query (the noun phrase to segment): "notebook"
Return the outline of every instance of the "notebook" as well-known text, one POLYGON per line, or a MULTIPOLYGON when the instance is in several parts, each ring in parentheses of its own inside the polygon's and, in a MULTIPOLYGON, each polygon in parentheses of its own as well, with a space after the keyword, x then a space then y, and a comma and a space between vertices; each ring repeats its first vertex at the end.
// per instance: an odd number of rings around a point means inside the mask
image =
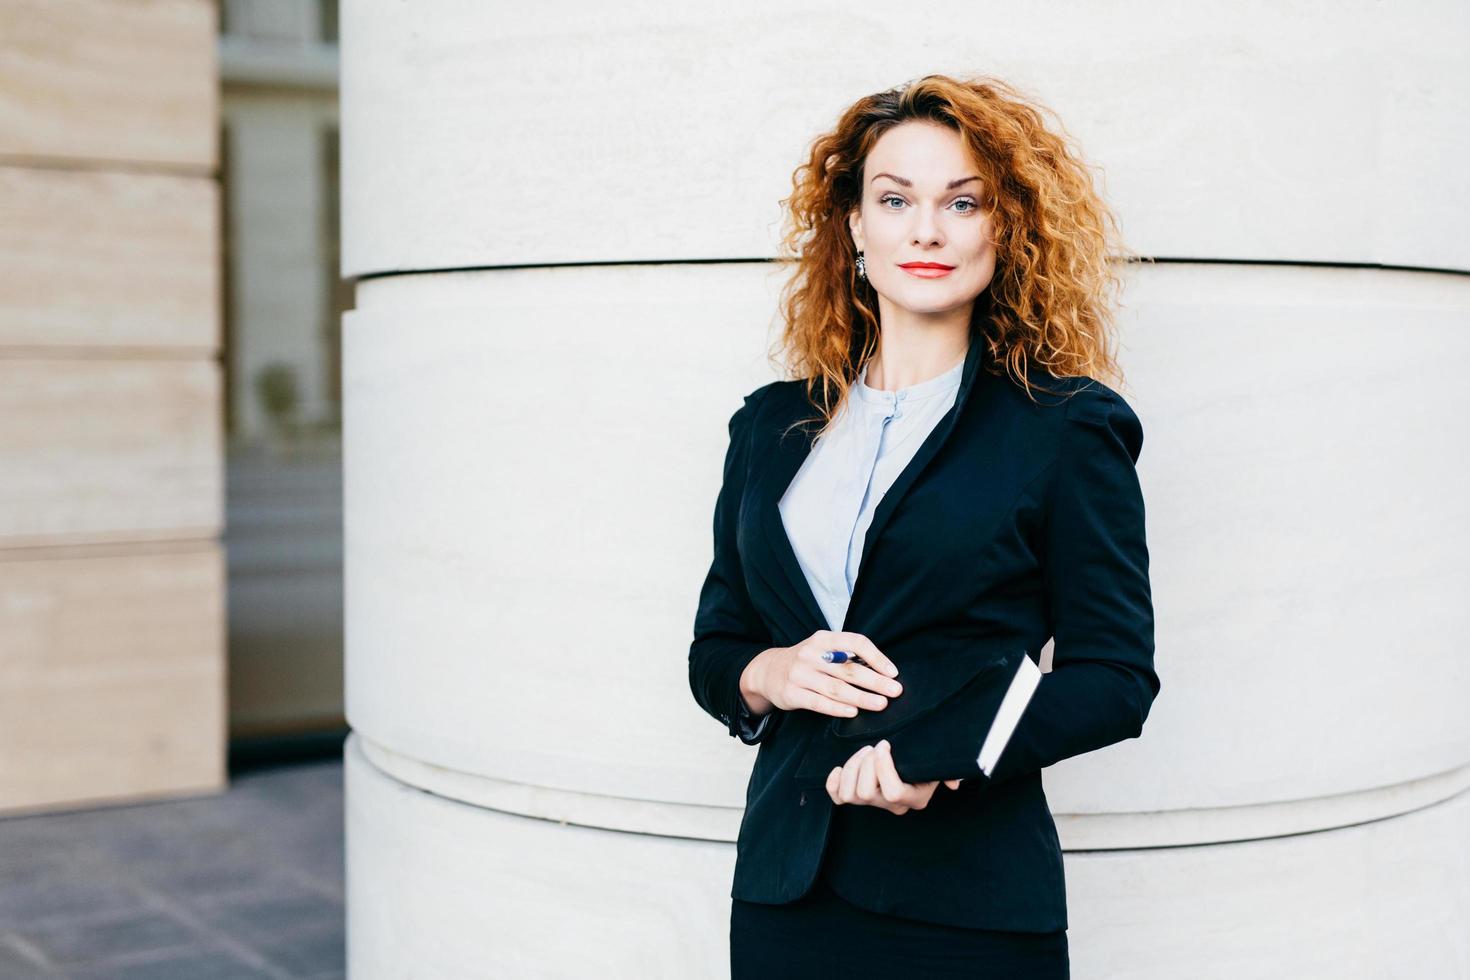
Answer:
POLYGON ((892 747, 895 766, 902 780, 912 783, 951 778, 989 778, 1038 687, 1043 671, 1024 651, 999 647, 995 656, 987 659, 971 645, 961 643, 901 662, 898 677, 905 690, 882 710, 834 718, 820 728, 800 760, 795 775, 798 785, 815 788, 823 785, 832 768, 845 764, 859 747, 886 738, 892 747))
POLYGON ((992 772, 1041 679, 1042 672, 1037 664, 1028 656, 1022 656, 984 741, 977 760, 980 770, 988 777, 992 772))

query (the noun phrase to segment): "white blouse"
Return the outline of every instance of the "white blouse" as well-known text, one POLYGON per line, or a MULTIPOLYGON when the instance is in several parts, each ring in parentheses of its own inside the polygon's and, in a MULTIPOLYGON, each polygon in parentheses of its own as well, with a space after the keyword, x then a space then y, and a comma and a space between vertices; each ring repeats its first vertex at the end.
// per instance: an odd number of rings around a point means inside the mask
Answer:
POLYGON ((943 415, 957 398, 964 358, 939 376, 891 392, 866 386, 867 365, 862 368, 831 429, 817 440, 779 503, 782 521, 800 566, 833 632, 843 628, 866 534, 877 505, 943 415))

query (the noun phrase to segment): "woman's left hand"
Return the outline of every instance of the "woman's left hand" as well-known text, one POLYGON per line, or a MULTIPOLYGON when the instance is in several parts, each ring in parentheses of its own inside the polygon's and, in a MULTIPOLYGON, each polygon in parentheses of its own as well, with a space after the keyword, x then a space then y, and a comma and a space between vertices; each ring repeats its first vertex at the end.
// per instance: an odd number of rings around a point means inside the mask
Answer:
MULTIPOLYGON (((891 747, 886 739, 878 742, 876 746, 863 746, 843 766, 834 768, 826 780, 826 788, 833 802, 879 806, 901 816, 911 809, 923 810, 940 784, 938 780, 913 784, 903 782, 896 771, 891 754, 891 747)), ((962 779, 942 780, 952 790, 958 788, 962 779)))

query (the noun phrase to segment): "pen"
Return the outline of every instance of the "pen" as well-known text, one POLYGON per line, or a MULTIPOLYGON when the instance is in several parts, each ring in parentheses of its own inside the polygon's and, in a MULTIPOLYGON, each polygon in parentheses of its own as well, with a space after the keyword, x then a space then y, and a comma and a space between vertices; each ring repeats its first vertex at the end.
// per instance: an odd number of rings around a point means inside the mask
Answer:
POLYGON ((822 653, 822 658, 825 662, 838 663, 851 662, 867 666, 867 662, 858 655, 849 653, 841 650, 829 650, 822 653))

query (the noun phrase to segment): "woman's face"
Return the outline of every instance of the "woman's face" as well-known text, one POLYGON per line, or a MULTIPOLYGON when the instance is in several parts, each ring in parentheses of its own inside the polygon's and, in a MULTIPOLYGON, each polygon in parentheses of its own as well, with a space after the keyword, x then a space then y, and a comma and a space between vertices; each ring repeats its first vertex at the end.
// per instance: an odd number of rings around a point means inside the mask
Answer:
POLYGON ((880 297, 880 320, 886 303, 916 314, 944 313, 971 305, 990 283, 995 270, 994 228, 992 218, 980 211, 980 181, 959 133, 936 123, 909 120, 882 135, 865 160, 861 208, 850 216, 850 227, 857 248, 864 252, 866 275, 880 297), (914 262, 949 266, 948 271, 913 267, 914 262))

